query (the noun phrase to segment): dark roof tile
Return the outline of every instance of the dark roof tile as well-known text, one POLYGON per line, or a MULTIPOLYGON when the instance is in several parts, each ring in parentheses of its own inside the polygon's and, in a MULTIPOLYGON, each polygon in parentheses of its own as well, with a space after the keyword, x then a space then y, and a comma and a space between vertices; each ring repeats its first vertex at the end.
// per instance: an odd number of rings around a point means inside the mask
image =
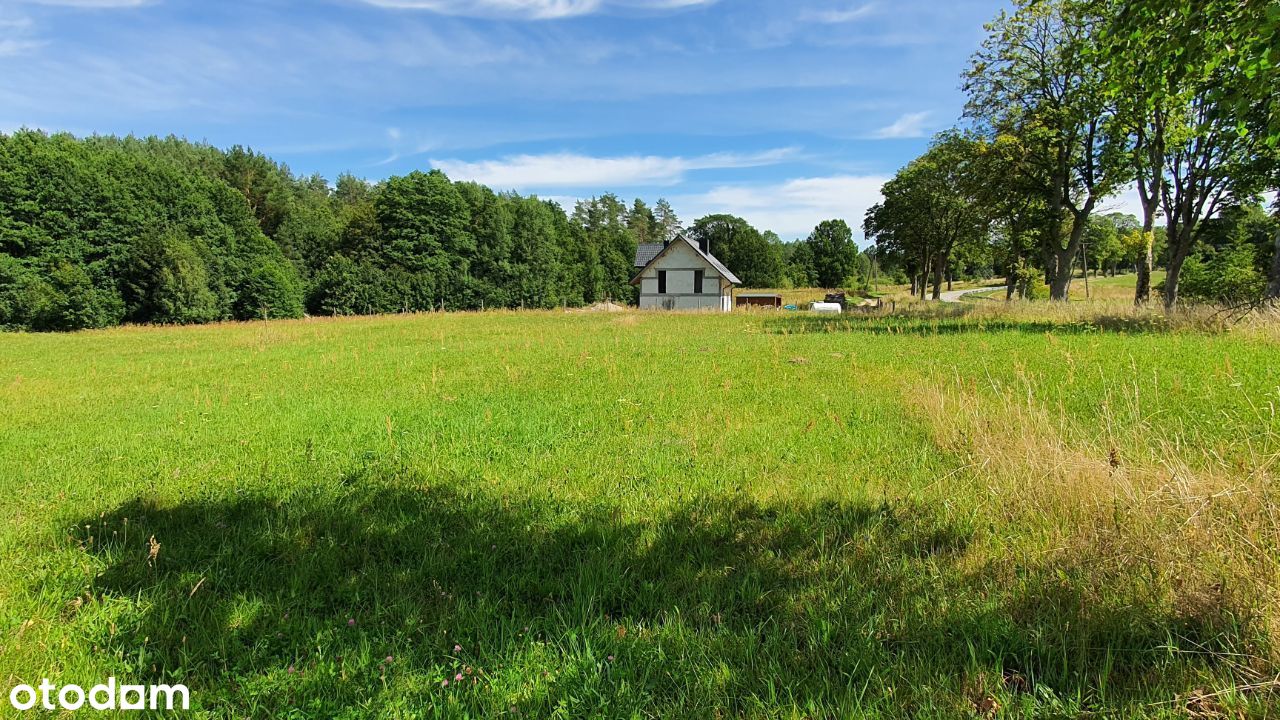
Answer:
POLYGON ((660 243, 647 243, 638 245, 635 258, 635 268, 642 268, 648 265, 664 248, 664 244, 660 243))

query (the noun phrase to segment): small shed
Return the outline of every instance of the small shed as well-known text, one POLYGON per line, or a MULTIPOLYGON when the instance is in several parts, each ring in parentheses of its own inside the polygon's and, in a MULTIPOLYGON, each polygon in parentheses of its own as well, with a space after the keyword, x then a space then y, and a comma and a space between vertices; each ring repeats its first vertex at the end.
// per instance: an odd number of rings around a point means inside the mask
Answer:
POLYGON ((783 308, 783 297, 777 294, 757 293, 741 293, 736 295, 736 307, 749 307, 779 309, 783 308))

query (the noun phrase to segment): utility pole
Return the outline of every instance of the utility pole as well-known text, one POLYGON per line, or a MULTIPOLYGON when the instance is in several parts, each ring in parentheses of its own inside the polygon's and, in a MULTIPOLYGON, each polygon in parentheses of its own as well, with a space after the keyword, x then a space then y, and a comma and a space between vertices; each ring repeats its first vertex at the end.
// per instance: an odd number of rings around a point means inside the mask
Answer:
POLYGON ((1090 298, 1089 277, 1088 279, 1089 270, 1087 250, 1087 242, 1082 239, 1081 246, 1081 251, 1083 259, 1084 281, 1085 282, 1086 298, 1090 298))

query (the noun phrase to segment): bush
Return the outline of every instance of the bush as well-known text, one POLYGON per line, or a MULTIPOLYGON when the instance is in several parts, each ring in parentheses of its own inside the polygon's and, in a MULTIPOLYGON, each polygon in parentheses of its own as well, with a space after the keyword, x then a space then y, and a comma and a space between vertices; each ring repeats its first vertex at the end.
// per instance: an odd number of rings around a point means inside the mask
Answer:
POLYGON ((355 261, 345 256, 338 255, 329 259, 316 275, 307 303, 310 312, 321 315, 364 315, 398 310, 393 294, 389 291, 387 278, 380 269, 367 263, 355 261))
POLYGON ((106 327, 120 322, 124 312, 123 302, 114 290, 98 286, 84 268, 65 261, 52 261, 42 273, 32 269, 8 255, 0 255, 0 329, 58 331, 106 327))
POLYGON ((1050 286, 1042 282, 1032 281, 1026 285, 1024 299, 1033 301, 1046 300, 1050 299, 1051 295, 1050 286))
POLYGON ((204 259, 189 239, 175 232, 166 232, 161 234, 150 234, 134 240, 122 278, 128 318, 133 321, 178 324, 208 322, 224 316, 218 296, 210 287, 210 274, 204 259))
POLYGON ((1014 276, 1016 292, 1023 299, 1035 301, 1040 300, 1047 300, 1052 296, 1049 286, 1044 282, 1043 273, 1021 259, 1012 271, 1014 276))
POLYGON ((292 266, 282 262, 267 260, 250 271, 238 290, 234 316, 239 320, 260 319, 298 318, 303 316, 303 293, 296 271, 292 266))
POLYGON ((117 291, 97 286, 83 267, 66 262, 59 262, 51 269, 48 275, 53 294, 49 305, 45 307, 43 313, 34 318, 32 329, 61 331, 109 327, 120 323, 124 314, 124 304, 117 291))
POLYGON ((1260 298, 1265 290, 1267 280, 1257 269, 1255 249, 1250 245, 1237 244, 1208 255, 1198 254, 1188 258, 1183 265, 1179 287, 1179 295, 1186 300, 1228 304, 1239 304, 1260 298))

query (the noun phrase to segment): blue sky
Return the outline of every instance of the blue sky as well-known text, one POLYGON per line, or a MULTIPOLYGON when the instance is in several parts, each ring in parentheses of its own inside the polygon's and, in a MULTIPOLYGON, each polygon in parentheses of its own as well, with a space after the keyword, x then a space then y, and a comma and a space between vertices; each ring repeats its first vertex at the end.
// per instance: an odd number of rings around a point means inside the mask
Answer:
POLYGON ((930 135, 957 122, 963 106, 958 77, 1003 0, 335 0, 0 0, 0 131, 28 127, 89 133, 175 134, 221 146, 247 144, 287 163, 296 172, 334 177, 343 170, 371 179, 439 166, 452 176, 563 201, 612 191, 625 198, 669 199, 686 222, 710 212, 731 212, 789 238, 803 236, 820 220, 841 216, 856 228, 885 178, 924 149, 930 135))

